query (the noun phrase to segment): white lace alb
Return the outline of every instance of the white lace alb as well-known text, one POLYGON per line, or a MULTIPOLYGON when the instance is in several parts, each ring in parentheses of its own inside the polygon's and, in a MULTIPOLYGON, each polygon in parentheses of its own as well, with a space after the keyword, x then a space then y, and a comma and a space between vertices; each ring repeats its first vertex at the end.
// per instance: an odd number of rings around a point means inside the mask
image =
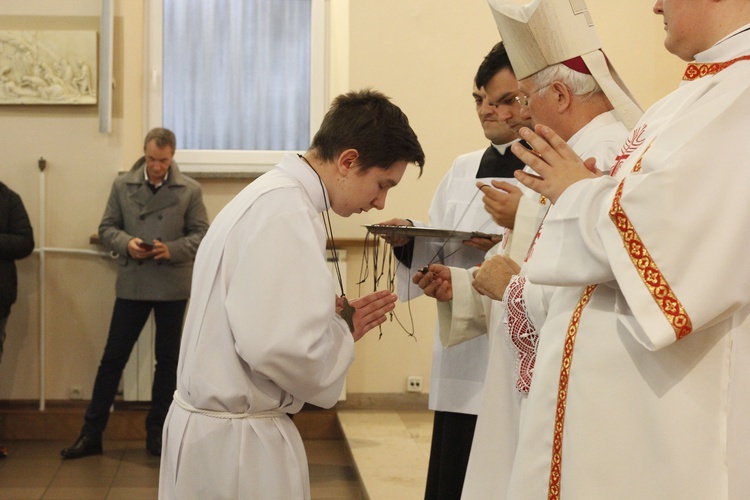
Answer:
POLYGON ((508 340, 515 359, 516 389, 520 392, 528 394, 532 379, 538 342, 538 334, 527 313, 525 302, 523 298, 523 292, 526 281, 525 276, 514 276, 510 282, 505 300, 508 328, 508 340))

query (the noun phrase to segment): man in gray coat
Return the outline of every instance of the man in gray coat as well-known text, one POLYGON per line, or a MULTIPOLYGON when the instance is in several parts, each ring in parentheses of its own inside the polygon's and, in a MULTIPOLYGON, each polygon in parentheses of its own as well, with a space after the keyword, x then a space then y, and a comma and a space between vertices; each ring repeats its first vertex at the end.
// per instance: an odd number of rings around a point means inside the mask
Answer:
POLYGON ((190 288, 193 264, 197 249, 208 228, 208 220, 199 184, 181 173, 173 157, 176 145, 175 135, 167 129, 157 128, 149 132, 144 141, 144 154, 127 173, 118 177, 114 182, 99 229, 99 235, 104 246, 119 255, 119 267, 116 284, 116 298, 107 341, 95 381, 91 400, 80 435, 73 445, 60 451, 64 458, 76 458, 102 453, 102 437, 124 368, 149 314, 153 309, 156 326, 155 350, 156 364, 152 389, 152 405, 146 419, 147 449, 152 455, 161 455, 162 426, 174 393, 181 331, 190 288))

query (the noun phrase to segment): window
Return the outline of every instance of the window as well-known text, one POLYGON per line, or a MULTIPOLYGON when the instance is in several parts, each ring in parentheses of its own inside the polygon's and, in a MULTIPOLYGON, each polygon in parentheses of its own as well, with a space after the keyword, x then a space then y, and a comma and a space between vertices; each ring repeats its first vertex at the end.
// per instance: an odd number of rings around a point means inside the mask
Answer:
POLYGON ((326 78, 327 70, 325 47, 327 10, 325 0, 150 0, 148 10, 146 127, 164 126, 173 130, 177 136, 178 150, 175 156, 182 170, 188 172, 238 173, 255 175, 268 171, 286 152, 306 150, 327 108, 326 78))

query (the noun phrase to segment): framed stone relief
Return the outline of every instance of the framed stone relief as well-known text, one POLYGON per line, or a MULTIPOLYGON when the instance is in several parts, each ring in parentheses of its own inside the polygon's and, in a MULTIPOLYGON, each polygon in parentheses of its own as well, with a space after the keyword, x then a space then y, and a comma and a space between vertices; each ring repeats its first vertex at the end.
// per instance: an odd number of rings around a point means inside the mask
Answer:
POLYGON ((0 30, 0 105, 27 105, 31 104, 58 105, 91 105, 97 103, 97 31, 16 31, 0 30))

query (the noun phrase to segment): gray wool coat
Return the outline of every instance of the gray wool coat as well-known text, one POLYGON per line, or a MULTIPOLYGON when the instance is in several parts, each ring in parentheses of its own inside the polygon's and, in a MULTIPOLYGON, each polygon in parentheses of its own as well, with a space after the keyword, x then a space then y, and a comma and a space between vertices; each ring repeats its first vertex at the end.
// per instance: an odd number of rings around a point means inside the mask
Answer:
POLYGON ((141 157, 127 173, 119 176, 114 182, 98 231, 102 243, 105 247, 119 256, 119 266, 116 284, 116 296, 121 299, 158 301, 189 299, 193 264, 198 247, 208 228, 209 224, 200 186, 197 182, 181 173, 175 161, 171 163, 168 177, 163 186, 156 193, 152 193, 144 178, 145 158, 141 157), (156 238, 168 246, 171 256, 169 261, 149 259, 143 260, 132 259, 127 252, 128 241, 137 236, 149 244, 156 238))

